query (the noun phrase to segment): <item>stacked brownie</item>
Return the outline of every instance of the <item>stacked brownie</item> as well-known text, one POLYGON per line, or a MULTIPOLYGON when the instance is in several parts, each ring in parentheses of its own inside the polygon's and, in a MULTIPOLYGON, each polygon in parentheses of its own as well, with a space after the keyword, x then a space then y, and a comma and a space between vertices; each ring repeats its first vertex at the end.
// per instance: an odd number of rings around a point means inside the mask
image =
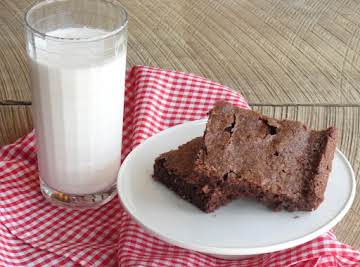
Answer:
POLYGON ((210 212, 238 197, 249 197, 254 198, 275 210, 284 209, 291 211, 297 210, 310 211, 316 209, 323 200, 328 178, 331 168, 336 146, 336 129, 332 127, 322 131, 309 130, 305 125, 299 122, 287 120, 277 120, 260 114, 256 112, 235 107, 225 102, 220 102, 209 112, 209 118, 203 137, 196 138, 174 150, 160 155, 156 160, 154 166, 154 178, 162 183, 180 196, 206 212, 210 212))

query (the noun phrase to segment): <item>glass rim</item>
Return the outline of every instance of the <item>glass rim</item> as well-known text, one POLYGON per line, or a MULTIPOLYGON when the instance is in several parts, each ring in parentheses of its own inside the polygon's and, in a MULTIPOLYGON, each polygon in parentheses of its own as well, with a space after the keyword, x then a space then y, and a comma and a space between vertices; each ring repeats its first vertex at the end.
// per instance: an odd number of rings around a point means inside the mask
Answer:
MULTIPOLYGON (((128 14, 125 8, 121 7, 115 7, 120 9, 124 13, 124 17, 120 27, 117 28, 112 31, 93 37, 76 38, 72 37, 61 37, 50 35, 46 33, 40 31, 33 27, 29 21, 30 14, 34 9, 45 5, 52 4, 56 2, 65 2, 69 0, 42 0, 44 1, 37 2, 28 8, 24 16, 25 23, 25 27, 33 32, 33 34, 38 36, 44 39, 48 39, 56 41, 82 42, 90 42, 103 40, 112 37, 125 30, 128 23, 128 14)), ((112 4, 111 2, 107 2, 108 4, 112 4)))

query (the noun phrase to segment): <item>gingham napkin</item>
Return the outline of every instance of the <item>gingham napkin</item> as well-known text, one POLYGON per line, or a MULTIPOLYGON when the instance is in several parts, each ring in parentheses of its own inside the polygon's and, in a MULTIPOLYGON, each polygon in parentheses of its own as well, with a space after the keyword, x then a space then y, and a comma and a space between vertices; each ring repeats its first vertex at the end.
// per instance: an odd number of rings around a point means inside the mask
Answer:
MULTIPOLYGON (((0 150, 0 266, 106 266, 143 267, 218 266, 222 267, 239 266, 342 266, 348 265, 360 266, 360 252, 347 245, 338 242, 332 233, 328 233, 312 241, 295 248, 242 260, 222 260, 170 245, 147 233, 130 218, 121 207, 117 198, 97 210, 74 211, 52 206, 45 201, 39 190, 34 133, 33 132, 0 150)), ((172 71, 167 71, 141 66, 131 68, 128 73, 126 87, 123 144, 123 159, 137 145, 152 135, 164 129, 185 121, 203 118, 216 101, 224 99, 244 108, 249 107, 241 95, 226 87, 193 75, 172 71)))

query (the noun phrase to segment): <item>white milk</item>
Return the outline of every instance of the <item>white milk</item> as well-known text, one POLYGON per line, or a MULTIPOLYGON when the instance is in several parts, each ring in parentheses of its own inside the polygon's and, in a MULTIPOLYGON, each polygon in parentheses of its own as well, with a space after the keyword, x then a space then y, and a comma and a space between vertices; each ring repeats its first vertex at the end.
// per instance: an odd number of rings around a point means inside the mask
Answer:
MULTIPOLYGON (((89 53, 89 60, 64 55, 76 52, 76 43, 73 50, 71 46, 59 47, 52 50, 62 52, 58 54, 38 51, 35 59, 31 58, 31 69, 33 96, 33 114, 37 138, 38 154, 38 161, 41 179, 48 185, 54 189, 62 192, 74 194, 90 194, 106 189, 115 183, 118 170, 120 166, 125 73, 126 63, 126 48, 118 55, 104 60, 104 57, 91 57, 91 53, 96 53, 104 50, 104 47, 94 47, 84 52, 89 53)), ((96 37, 104 34, 102 30, 85 28, 66 28, 47 33, 49 35, 60 37, 96 37)), ((35 40, 41 45, 42 40, 35 40)))

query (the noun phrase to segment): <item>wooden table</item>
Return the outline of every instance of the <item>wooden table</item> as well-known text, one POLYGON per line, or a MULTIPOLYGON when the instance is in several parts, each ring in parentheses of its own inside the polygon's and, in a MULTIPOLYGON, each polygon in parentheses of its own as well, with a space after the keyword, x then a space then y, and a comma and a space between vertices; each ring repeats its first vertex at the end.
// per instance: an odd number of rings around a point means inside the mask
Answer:
MULTIPOLYGON (((360 168, 360 1, 352 0, 345 1, 333 0, 289 0, 285 1, 273 0, 184 0, 179 1, 165 0, 118 0, 126 7, 129 13, 128 66, 138 64, 149 65, 195 73, 229 86, 243 94, 255 110, 280 118, 289 118, 302 121, 315 128, 323 128, 330 125, 338 127, 340 135, 338 147, 344 152, 351 162, 358 177, 360 168)), ((29 70, 26 59, 23 20, 24 12, 35 0, 1 0, 0 5, 0 146, 12 142, 32 129, 29 70)), ((335 229, 337 238, 360 249, 360 186, 358 181, 358 194, 350 211, 345 218, 335 229)))

